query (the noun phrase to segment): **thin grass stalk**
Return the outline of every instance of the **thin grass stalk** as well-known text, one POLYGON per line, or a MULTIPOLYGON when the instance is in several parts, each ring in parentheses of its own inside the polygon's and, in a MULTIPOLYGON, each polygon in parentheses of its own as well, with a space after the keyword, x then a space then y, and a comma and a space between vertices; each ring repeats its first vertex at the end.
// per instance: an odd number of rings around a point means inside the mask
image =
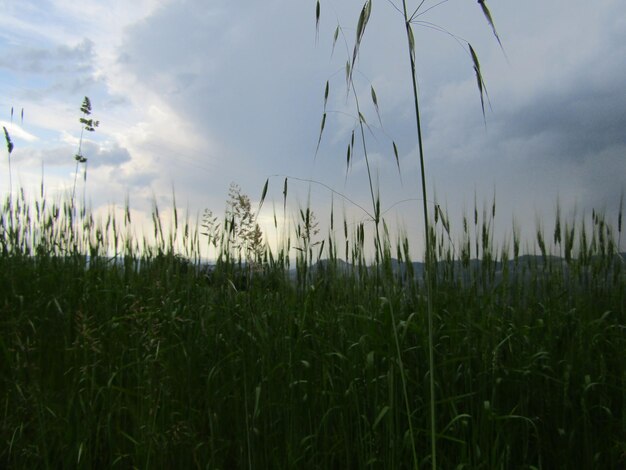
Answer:
POLYGON ((618 230, 617 249, 619 255, 621 248, 622 219, 624 195, 623 191, 623 189, 620 195, 620 200, 618 214, 618 230))
POLYGON ((14 145, 6 128, 7 127, 3 127, 7 149, 8 158, 9 178, 9 207, 11 207, 12 189, 12 178, 11 159, 11 155, 14 148, 14 145))
MULTIPOLYGON (((76 158, 76 163, 75 170, 73 186, 71 201, 72 207, 74 207, 75 193, 76 186, 80 160, 76 158)), ((81 151, 82 149, 82 145, 84 130, 84 128, 81 128, 81 133, 79 141, 78 151, 77 155, 82 155, 81 151)))
POLYGON ((392 303, 387 299, 385 299, 389 308, 396 351, 400 373, 405 407, 407 415, 409 427, 412 443, 411 447, 415 470, 419 468, 414 438, 414 433, 408 397, 406 378, 405 370, 401 352, 397 330, 395 317, 392 303))
POLYGON ((8 227, 9 235, 8 239, 11 240, 14 229, 14 224, 12 196, 12 179, 11 156, 12 152, 14 148, 14 145, 6 128, 3 125, 3 129, 7 148, 8 162, 9 174, 9 187, 8 210, 8 227))
POLYGON ((377 248, 376 252, 377 256, 377 265, 384 259, 379 229, 380 217, 380 198, 375 196, 371 173, 363 124, 363 120, 358 98, 354 84, 351 79, 351 86, 357 109, 361 138, 366 166, 369 186, 372 203, 372 207, 374 211, 374 219, 376 234, 377 248))
POLYGON ((435 400, 434 355, 433 326, 432 297, 432 249, 429 234, 429 222, 424 157, 423 143, 418 93, 416 79, 416 69, 414 51, 414 40, 406 5, 406 0, 403 0, 403 14, 407 38, 407 51, 409 55, 413 92, 417 135, 419 152, 422 193, 424 229, 426 249, 425 270, 427 298, 429 367, 431 444, 431 466, 433 470, 437 469, 436 448, 435 400))

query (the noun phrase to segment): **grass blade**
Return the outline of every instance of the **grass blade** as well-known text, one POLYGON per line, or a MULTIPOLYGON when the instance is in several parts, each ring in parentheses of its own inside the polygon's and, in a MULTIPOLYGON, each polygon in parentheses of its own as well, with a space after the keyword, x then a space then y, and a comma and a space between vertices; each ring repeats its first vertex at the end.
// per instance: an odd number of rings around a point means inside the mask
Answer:
POLYGON ((315 155, 316 157, 319 150, 319 145, 320 147, 323 131, 325 126, 326 118, 327 115, 326 112, 324 112, 321 124, 320 131, 317 144, 315 155))
POLYGON ((371 86, 371 95, 373 103, 374 104, 378 119, 381 126, 382 128, 382 122, 380 114, 377 96, 373 86, 371 86))
POLYGON ((486 120, 484 98, 486 95, 488 99, 488 97, 485 84, 481 72, 479 60, 477 55, 471 44, 468 43, 469 48, 473 63, 473 67, 476 75, 477 85, 479 90, 481 102, 481 107, 484 120, 486 120))
POLYGON ((394 154, 398 170, 401 181, 402 181, 402 177, 399 160, 398 150, 395 141, 392 141, 393 149, 394 154))
POLYGON ((365 29, 369 20, 371 13, 371 0, 367 0, 364 5, 361 11, 358 22, 357 27, 355 45, 354 45, 352 61, 352 69, 356 61, 361 43, 364 35, 365 29))
POLYGON ((321 9, 319 0, 316 3, 316 43, 317 43, 319 36, 319 25, 321 9))
POLYGON ((332 48, 331 53, 331 58, 332 58, 335 48, 339 33, 340 28, 339 25, 338 25, 335 30, 333 38, 332 48))
POLYGON ((504 50, 499 36, 496 29, 491 13, 485 2, 485 0, 478 0, 479 5, 480 4, 482 11, 490 26, 492 30, 494 35, 498 42, 502 50, 504 50))
POLYGON ((327 80, 325 88, 324 99, 324 113, 326 110, 327 102, 329 94, 329 81, 327 80))
POLYGON ((262 207, 267 194, 268 188, 269 178, 267 178, 263 188, 261 198, 259 203, 259 207, 257 211, 257 217, 262 207))
POLYGON ((6 128, 6 127, 3 126, 5 137, 7 149, 9 156, 10 156, 14 148, 14 145, 6 128))

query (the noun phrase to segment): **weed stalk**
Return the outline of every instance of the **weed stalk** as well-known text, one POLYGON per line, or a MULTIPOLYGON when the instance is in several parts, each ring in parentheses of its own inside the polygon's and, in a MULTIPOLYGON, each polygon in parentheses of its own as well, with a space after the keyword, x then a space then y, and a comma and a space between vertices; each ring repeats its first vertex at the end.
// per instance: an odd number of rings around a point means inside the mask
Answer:
POLYGON ((410 63, 414 104, 414 110, 416 121, 416 128, 418 143, 422 192, 422 203, 426 249, 425 260, 425 271, 427 298, 428 336, 429 362, 430 413, 432 468, 436 470, 436 434, 435 411, 435 388, 434 365, 433 324, 432 299, 432 271, 433 267, 432 258, 432 245, 430 236, 426 181, 422 132, 420 115, 419 98, 416 80, 415 51, 415 42, 406 5, 406 0, 403 0, 403 15, 407 37, 409 59, 410 63))
MULTIPOLYGON (((86 96, 85 96, 82 104, 80 110, 83 114, 83 117, 79 118, 79 121, 82 125, 78 148, 78 150, 74 157, 76 162, 73 187, 71 201, 72 208, 74 208, 75 193, 78 171, 79 164, 82 163, 86 164, 87 158, 82 155, 82 144, 84 132, 85 130, 89 132, 94 132, 95 128, 99 126, 99 121, 95 120, 92 118, 87 118, 91 113, 92 109, 90 99, 86 96)), ((86 177, 86 169, 85 171, 85 179, 86 177)))

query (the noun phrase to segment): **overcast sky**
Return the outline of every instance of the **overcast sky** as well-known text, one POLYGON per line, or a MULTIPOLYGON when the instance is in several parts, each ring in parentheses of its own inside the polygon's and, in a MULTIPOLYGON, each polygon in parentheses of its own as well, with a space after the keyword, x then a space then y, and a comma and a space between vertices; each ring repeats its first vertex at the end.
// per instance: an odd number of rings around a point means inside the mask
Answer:
MULTIPOLYGON (((281 213, 284 176, 320 181, 372 212, 362 146, 357 143, 350 171, 346 178, 346 147, 357 124, 354 98, 346 93, 345 65, 353 44, 362 1, 321 0, 319 36, 316 40, 315 0, 134 0, 0 0, 0 120, 14 139, 13 179, 34 196, 43 172, 48 195, 71 192, 80 130, 79 109, 84 96, 89 96, 100 128, 84 137, 83 153, 88 159, 86 195, 95 209, 123 205, 127 195, 135 212, 147 214, 155 197, 162 211, 171 205, 172 189, 181 209, 189 208, 193 218, 206 207, 221 215, 231 181, 258 202, 265 179, 272 177, 262 223, 270 222, 273 200, 281 213), (330 85, 325 129, 319 151, 315 156, 327 79, 330 85), (333 34, 338 23, 343 31, 333 52, 333 34)), ((489 4, 505 52, 501 50, 476 0, 444 0, 426 0, 414 27, 429 196, 448 208, 453 228, 461 226, 461 214, 473 212, 475 197, 481 210, 496 194, 498 230, 503 238, 516 217, 524 236, 532 237, 539 218, 547 232, 552 227, 557 199, 565 216, 603 209, 616 225, 620 194, 626 187, 626 13, 622 0, 492 0, 489 4), (485 121, 466 40, 478 53, 489 98, 485 121)), ((365 136, 374 178, 390 225, 404 227, 418 248, 421 240, 419 172, 410 78, 403 21, 392 1, 374 0, 353 80, 370 129, 365 136), (376 88, 382 128, 371 101, 370 86, 376 88), (397 143, 402 177, 398 174, 391 141, 397 143)), ((327 221, 332 195, 322 185, 289 181, 289 206, 293 214, 309 200, 321 220, 327 221)), ((351 222, 368 217, 355 206, 334 195, 335 213, 345 210, 351 222)), ((0 193, 8 192, 6 153, 1 165, 0 193)))

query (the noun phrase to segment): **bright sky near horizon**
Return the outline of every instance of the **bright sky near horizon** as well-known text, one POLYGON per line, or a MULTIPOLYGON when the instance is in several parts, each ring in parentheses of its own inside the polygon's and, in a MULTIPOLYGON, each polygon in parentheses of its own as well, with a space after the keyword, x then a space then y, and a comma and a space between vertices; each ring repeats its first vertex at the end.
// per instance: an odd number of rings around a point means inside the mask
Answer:
MULTIPOLYGON (((79 110, 84 96, 89 96, 101 127, 86 136, 82 152, 88 159, 86 194, 95 209, 124 204, 127 194, 136 213, 149 214, 155 197, 162 211, 171 205, 173 190, 179 207, 195 216, 206 207, 221 215, 231 181, 257 201, 266 178, 271 177, 263 221, 270 222, 273 200, 281 213, 284 176, 323 182, 367 209, 372 206, 362 148, 358 145, 346 180, 346 149, 356 123, 354 100, 346 92, 344 65, 351 52, 362 2, 321 0, 320 34, 316 40, 315 1, 127 0, 0 0, 0 123, 8 129, 16 147, 12 155, 13 179, 34 195, 43 174, 48 194, 71 191, 80 129, 79 110), (327 79, 330 85, 326 124, 319 152, 315 155, 327 79), (333 34, 338 23, 343 32, 333 53, 333 34)), ((476 0, 426 0, 414 26, 429 196, 449 208, 452 226, 460 229, 462 213, 472 213, 476 199, 480 210, 496 196, 498 229, 502 237, 511 231, 513 216, 530 240, 540 219, 549 231, 558 201, 564 216, 602 209, 615 224, 621 195, 626 187, 626 11, 622 0, 487 1, 502 41, 503 54, 476 0), (489 98, 485 124, 466 40, 478 53, 489 98)), ((375 181, 392 226, 403 226, 418 245, 421 238, 419 168, 404 25, 395 0, 374 0, 354 77, 365 118, 372 129, 365 135, 375 181), (370 85, 376 89, 382 128, 371 101, 370 85), (402 178, 398 176, 391 140, 397 142, 402 178)), ((328 217, 332 195, 324 186, 293 180, 288 184, 292 214, 309 201, 323 223, 328 217)), ((334 195, 335 211, 346 210, 353 221, 366 217, 359 209, 334 195)), ((0 194, 8 193, 6 153, 1 162, 0 194)))

